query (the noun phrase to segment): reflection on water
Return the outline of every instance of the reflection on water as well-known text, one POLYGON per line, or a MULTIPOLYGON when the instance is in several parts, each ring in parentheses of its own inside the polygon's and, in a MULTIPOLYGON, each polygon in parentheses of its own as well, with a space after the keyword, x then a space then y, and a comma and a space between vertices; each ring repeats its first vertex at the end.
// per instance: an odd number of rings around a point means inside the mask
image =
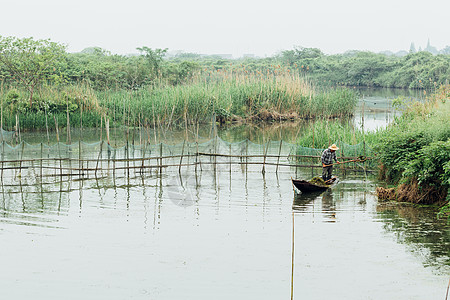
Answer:
POLYGON ((450 232, 449 225, 445 219, 436 220, 436 208, 421 208, 419 209, 407 204, 402 204, 394 205, 385 204, 377 206, 378 215, 384 222, 384 229, 388 232, 393 234, 399 243, 408 245, 409 249, 415 253, 423 259, 425 266, 432 266, 443 271, 448 271, 450 264, 449 253, 450 255, 450 232))
MULTIPOLYGON (((283 169, 277 175, 269 169, 264 176, 259 168, 236 168, 205 169, 196 176, 192 169, 175 170, 160 176, 154 174, 132 177, 107 177, 73 181, 60 181, 42 186, 30 183, 24 174, 16 185, 1 186, 0 256, 5 258, 0 275, 2 294, 8 299, 50 299, 56 294, 65 299, 93 298, 124 299, 220 299, 241 298, 275 299, 290 297, 290 284, 292 280, 294 299, 431 299, 441 296, 446 287, 449 268, 438 266, 448 264, 448 226, 412 208, 401 210, 381 209, 372 193, 373 183, 355 175, 343 178, 339 184, 323 193, 294 195, 290 179, 295 170, 283 169), (295 242, 293 262, 295 269, 292 277, 292 242, 295 242), (296 232, 292 238, 292 224, 296 232)), ((310 172, 299 172, 299 177, 310 177, 310 172)))

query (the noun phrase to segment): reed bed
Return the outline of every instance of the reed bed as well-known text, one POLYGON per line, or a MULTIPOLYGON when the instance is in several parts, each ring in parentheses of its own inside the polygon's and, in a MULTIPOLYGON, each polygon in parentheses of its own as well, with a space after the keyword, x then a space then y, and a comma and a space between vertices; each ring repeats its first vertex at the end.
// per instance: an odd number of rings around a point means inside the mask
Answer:
POLYGON ((27 96, 25 91, 9 87, 2 92, 3 123, 7 129, 17 126, 17 117, 20 127, 26 129, 49 128, 69 124, 67 116, 73 126, 98 127, 108 119, 112 126, 166 126, 205 123, 216 121, 222 123, 234 121, 276 121, 300 119, 348 117, 352 115, 357 101, 356 95, 353 91, 342 88, 319 90, 304 77, 289 70, 267 71, 250 71, 243 69, 227 69, 210 70, 206 69, 199 72, 184 84, 172 85, 159 81, 140 89, 134 90, 115 89, 95 90, 85 83, 65 87, 48 86, 42 87, 34 100, 32 107, 27 106, 27 96))

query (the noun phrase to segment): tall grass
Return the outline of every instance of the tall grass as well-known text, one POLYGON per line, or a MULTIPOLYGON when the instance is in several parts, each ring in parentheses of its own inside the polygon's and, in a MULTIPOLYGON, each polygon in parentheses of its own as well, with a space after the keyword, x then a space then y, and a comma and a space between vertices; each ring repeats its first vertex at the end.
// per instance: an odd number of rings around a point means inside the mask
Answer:
POLYGON ((379 130, 371 132, 364 132, 359 128, 354 126, 352 119, 335 119, 333 120, 319 120, 309 123, 306 128, 301 131, 297 140, 297 144, 301 146, 321 149, 329 147, 333 143, 337 144, 342 143, 353 145, 364 143, 369 147, 373 146, 377 140, 380 131, 379 130))
POLYGON ((247 121, 269 121, 291 119, 327 118, 346 117, 352 115, 357 99, 356 95, 353 91, 345 89, 329 89, 321 92, 299 74, 292 74, 289 70, 270 72, 249 72, 244 69, 223 70, 204 70, 198 73, 187 83, 173 86, 162 82, 136 90, 110 89, 96 91, 84 84, 61 87, 47 86, 42 88, 33 101, 33 108, 26 105, 26 92, 14 87, 3 93, 5 118, 4 125, 13 126, 16 114, 20 114, 21 123, 24 128, 43 128, 43 121, 45 114, 52 114, 65 124, 64 113, 68 110, 74 125, 81 123, 81 118, 89 117, 89 121, 83 122, 83 126, 97 126, 103 116, 109 118, 113 125, 146 126, 210 122, 215 119, 221 122, 236 120, 247 121))
POLYGON ((220 74, 208 73, 200 74, 187 84, 174 86, 155 86, 130 92, 122 91, 104 91, 97 94, 102 106, 107 107, 109 113, 114 112, 118 115, 124 115, 124 109, 132 113, 134 117, 142 116, 144 122, 152 124, 156 121, 177 123, 188 122, 209 122, 214 114, 218 120, 246 119, 265 120, 308 118, 327 118, 351 116, 357 100, 356 96, 352 91, 344 89, 335 89, 317 92, 313 86, 303 78, 298 75, 284 74, 254 74, 236 73, 226 74, 223 70, 220 74))

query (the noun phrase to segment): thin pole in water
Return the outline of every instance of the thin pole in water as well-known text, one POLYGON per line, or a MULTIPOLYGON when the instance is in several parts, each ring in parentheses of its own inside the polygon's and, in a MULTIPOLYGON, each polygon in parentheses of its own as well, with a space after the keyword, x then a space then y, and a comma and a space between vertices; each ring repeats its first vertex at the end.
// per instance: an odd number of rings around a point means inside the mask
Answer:
POLYGON ((276 173, 277 174, 278 172, 279 162, 281 154, 282 143, 282 139, 280 139, 280 143, 278 156, 277 160, 276 173))
POLYGON ((184 140, 182 148, 182 150, 180 158, 179 168, 179 172, 181 175, 181 166, 184 154, 184 151, 186 140, 184 140))
POLYGON ((160 144, 160 163, 159 174, 161 177, 162 171, 162 166, 163 160, 162 162, 163 150, 163 145, 161 141, 160 144))
POLYGON ((41 157, 40 164, 40 180, 42 184, 43 174, 43 144, 41 141, 41 153, 40 157, 41 155, 40 159, 41 157))
POLYGON ((267 147, 266 145, 263 161, 263 166, 262 173, 265 174, 265 170, 266 160, 267 152, 269 147, 270 141, 270 137, 267 143, 267 147))
POLYGON ((295 229, 294 222, 294 217, 295 215, 293 210, 292 212, 292 244, 291 263, 291 300, 293 299, 294 278, 294 253, 295 247, 294 240, 295 242, 294 227, 295 229))
POLYGON ((447 289, 446 296, 445 300, 449 299, 448 298, 449 289, 450 285, 450 278, 449 281, 447 289))

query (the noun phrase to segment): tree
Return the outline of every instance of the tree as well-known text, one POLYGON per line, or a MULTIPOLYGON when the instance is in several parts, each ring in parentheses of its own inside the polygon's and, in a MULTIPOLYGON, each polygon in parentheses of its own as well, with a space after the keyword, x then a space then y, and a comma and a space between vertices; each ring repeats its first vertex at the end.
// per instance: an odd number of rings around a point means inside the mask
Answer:
POLYGON ((65 50, 67 46, 47 40, 35 40, 32 38, 25 38, 21 39, 14 37, 4 37, 0 36, 0 63, 4 65, 6 69, 10 74, 12 78, 27 89, 30 95, 29 102, 31 108, 32 104, 34 91, 37 85, 45 79, 45 75, 51 68, 53 62, 57 59, 66 54, 65 50))
POLYGON ((144 46, 140 48, 137 48, 144 56, 146 58, 151 70, 151 73, 156 77, 160 71, 161 66, 163 59, 166 54, 168 50, 168 48, 162 49, 156 49, 154 50, 148 47, 144 46))

